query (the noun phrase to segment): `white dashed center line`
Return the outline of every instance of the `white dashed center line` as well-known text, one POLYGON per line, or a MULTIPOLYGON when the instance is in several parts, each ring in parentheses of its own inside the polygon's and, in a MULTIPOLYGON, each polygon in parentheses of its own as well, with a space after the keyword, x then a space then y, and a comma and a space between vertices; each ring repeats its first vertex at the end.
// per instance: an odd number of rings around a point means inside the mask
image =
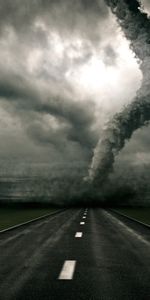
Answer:
MULTIPOLYGON (((76 260, 66 260, 63 265, 60 273, 58 279, 61 280, 72 280, 74 275, 76 264, 76 260)), ((83 235, 83 233, 81 232, 76 232, 75 234, 75 238, 81 238, 83 235)), ((83 215, 83 219, 86 219, 86 217, 88 209, 86 208, 83 215)), ((86 223, 84 222, 80 222, 80 225, 84 225, 86 223)))
POLYGON ((80 225, 84 225, 86 223, 84 222, 80 222, 80 225))
POLYGON ((72 280, 73 278, 74 273, 76 264, 76 260, 66 260, 63 265, 62 269, 58 278, 60 280, 72 280))
POLYGON ((81 238, 83 234, 82 232, 76 232, 75 237, 77 238, 81 238))

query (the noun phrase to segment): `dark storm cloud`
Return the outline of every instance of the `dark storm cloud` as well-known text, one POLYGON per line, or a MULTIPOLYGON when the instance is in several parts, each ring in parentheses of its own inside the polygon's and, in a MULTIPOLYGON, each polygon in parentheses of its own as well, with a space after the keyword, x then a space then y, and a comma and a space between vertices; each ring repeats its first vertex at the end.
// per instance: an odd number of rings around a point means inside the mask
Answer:
POLYGON ((33 98, 35 101, 37 94, 36 96, 36 92, 33 88, 32 85, 21 76, 20 75, 4 73, 2 74, 1 72, 0 81, 0 96, 5 98, 5 99, 17 101, 20 100, 20 102, 26 99, 28 100, 25 102, 24 103, 25 106, 29 105, 28 104, 32 106, 32 102, 33 98), (27 102, 27 101, 31 99, 31 101, 29 102, 27 102))
POLYGON ((29 0, 23 1, 13 0, 15 1, 8 0, 4 1, 1 1, 0 8, 0 18, 1 28, 7 28, 7 26, 11 26, 17 31, 24 35, 27 30, 33 30, 33 23, 42 20, 47 24, 53 29, 58 29, 63 32, 63 31, 67 34, 68 31, 80 32, 80 34, 93 40, 97 38, 96 25, 100 19, 102 19, 106 17, 108 13, 108 9, 103 0, 96 0, 92 1, 86 0, 79 0, 75 1, 71 0, 59 0, 55 1, 51 0, 39 0, 31 1, 29 0))
POLYGON ((47 125, 47 129, 43 127, 43 122, 42 118, 38 123, 32 121, 29 128, 27 125, 29 135, 33 137, 38 141, 42 143, 50 143, 59 148, 61 148, 62 144, 67 144, 67 141, 71 141, 77 143, 82 147, 86 149, 91 151, 91 150, 95 143, 97 138, 96 135, 91 128, 92 122, 93 124, 93 119, 90 114, 91 110, 90 109, 85 111, 84 107, 81 105, 71 105, 67 103, 62 104, 63 99, 58 99, 60 100, 55 99, 55 104, 53 107, 50 103, 45 105, 41 105, 36 108, 34 106, 34 111, 35 111, 41 114, 42 112, 56 117, 56 119, 59 123, 59 128, 55 129, 47 125))
POLYGON ((50 144, 57 148, 57 149, 62 150, 66 145, 67 140, 65 138, 66 131, 61 129, 57 130, 44 126, 43 121, 44 120, 38 121, 36 118, 36 121, 33 121, 32 124, 28 125, 27 128, 27 132, 30 137, 35 140, 36 143, 46 144, 50 144))
MULTIPOLYGON (((15 105, 17 112, 24 110, 25 115, 26 114, 33 112, 37 113, 37 117, 41 114, 48 114, 55 117, 58 122, 66 123, 66 125, 62 131, 61 124, 60 125, 60 129, 54 130, 50 128, 44 129, 42 125, 42 121, 37 123, 39 124, 33 123, 33 129, 32 126, 32 120, 31 118, 30 131, 28 127, 27 132, 31 131, 30 136, 35 134, 35 138, 42 143, 54 143, 55 146, 61 143, 64 138, 65 141, 69 140, 74 141, 78 143, 82 146, 90 149, 93 147, 96 140, 96 137, 91 129, 91 126, 93 122, 93 114, 91 113, 94 108, 92 102, 87 105, 85 110, 83 103, 76 103, 64 96, 55 95, 51 94, 49 90, 39 88, 37 83, 32 82, 32 84, 26 79, 21 76, 12 74, 3 74, 2 78, 0 78, 0 97, 4 98, 4 101, 10 101, 10 105, 11 104, 15 105), (48 134, 48 129, 49 131, 49 137, 48 134), (58 141, 57 138, 57 133, 58 135, 58 141)), ((27 127, 26 123, 24 127, 27 127)), ((31 116, 32 119, 32 113, 31 116)))
POLYGON ((131 42, 131 47, 134 52, 141 61, 141 69, 143 73, 143 80, 141 88, 138 92, 134 102, 123 110, 120 114, 116 114, 113 118, 107 125, 100 139, 96 148, 95 147, 94 155, 89 173, 91 180, 97 185, 101 184, 108 177, 109 173, 112 169, 115 157, 124 146, 127 139, 130 139, 134 131, 139 128, 146 124, 146 122, 150 120, 150 103, 149 84, 150 74, 149 70, 150 62, 150 21, 145 13, 142 13, 139 9, 139 3, 137 0, 131 1, 130 0, 118 1, 119 0, 113 1, 110 0, 106 1, 111 8, 114 13, 117 17, 120 25, 123 29, 126 36, 131 42))
POLYGON ((114 50, 111 45, 107 45, 104 50, 104 60, 105 64, 110 66, 115 64, 117 59, 117 54, 114 50))

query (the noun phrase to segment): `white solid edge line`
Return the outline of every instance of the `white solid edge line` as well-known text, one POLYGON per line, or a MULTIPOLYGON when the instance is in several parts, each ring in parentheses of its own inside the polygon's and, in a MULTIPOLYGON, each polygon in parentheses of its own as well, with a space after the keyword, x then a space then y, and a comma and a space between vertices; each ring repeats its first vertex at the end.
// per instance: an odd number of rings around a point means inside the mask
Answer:
POLYGON ((129 216, 116 210, 117 209, 110 209, 110 211, 113 211, 118 214, 123 216, 136 222, 149 228, 150 228, 150 225, 146 223, 139 221, 139 220, 129 216))
POLYGON ((80 222, 80 225, 84 225, 86 223, 84 222, 80 222))
POLYGON ((22 223, 17 224, 13 226, 0 230, 0 234, 3 233, 4 233, 11 230, 15 229, 28 224, 33 223, 36 221, 40 220, 41 218, 41 220, 45 218, 46 217, 52 216, 56 214, 57 214, 57 212, 61 212, 61 210, 57 210, 59 211, 55 210, 57 211, 55 212, 43 215, 33 219, 27 221, 22 223))
POLYGON ((82 232, 76 232, 75 237, 77 238, 81 238, 83 234, 82 232))
POLYGON ((74 273, 76 264, 76 260, 66 260, 64 263, 58 278, 60 280, 72 280, 73 278, 74 273))

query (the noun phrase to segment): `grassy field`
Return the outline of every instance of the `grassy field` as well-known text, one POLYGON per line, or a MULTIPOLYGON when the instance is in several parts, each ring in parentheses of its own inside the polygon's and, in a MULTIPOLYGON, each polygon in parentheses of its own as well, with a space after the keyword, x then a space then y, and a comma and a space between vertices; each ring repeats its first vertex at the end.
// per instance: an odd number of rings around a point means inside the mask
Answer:
POLYGON ((120 208, 118 209, 114 209, 117 211, 126 215, 135 219, 137 219, 137 220, 150 225, 150 208, 120 208))
POLYGON ((0 208, 0 230, 2 230, 15 225, 34 219, 41 216, 55 212, 55 211, 59 209, 51 208, 11 208, 8 207, 4 208, 0 208))

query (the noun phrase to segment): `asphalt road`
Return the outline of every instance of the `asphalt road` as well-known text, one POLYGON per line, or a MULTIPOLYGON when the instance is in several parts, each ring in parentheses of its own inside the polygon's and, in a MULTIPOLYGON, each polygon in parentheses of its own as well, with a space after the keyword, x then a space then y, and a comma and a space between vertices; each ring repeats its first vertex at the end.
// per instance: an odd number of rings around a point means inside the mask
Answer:
POLYGON ((87 215, 83 219, 85 209, 69 209, 52 216, 4 233, 0 235, 0 300, 43 300, 47 299, 80 300, 131 300, 150 300, 150 229, 135 222, 131 221, 108 210, 88 208, 87 215))

